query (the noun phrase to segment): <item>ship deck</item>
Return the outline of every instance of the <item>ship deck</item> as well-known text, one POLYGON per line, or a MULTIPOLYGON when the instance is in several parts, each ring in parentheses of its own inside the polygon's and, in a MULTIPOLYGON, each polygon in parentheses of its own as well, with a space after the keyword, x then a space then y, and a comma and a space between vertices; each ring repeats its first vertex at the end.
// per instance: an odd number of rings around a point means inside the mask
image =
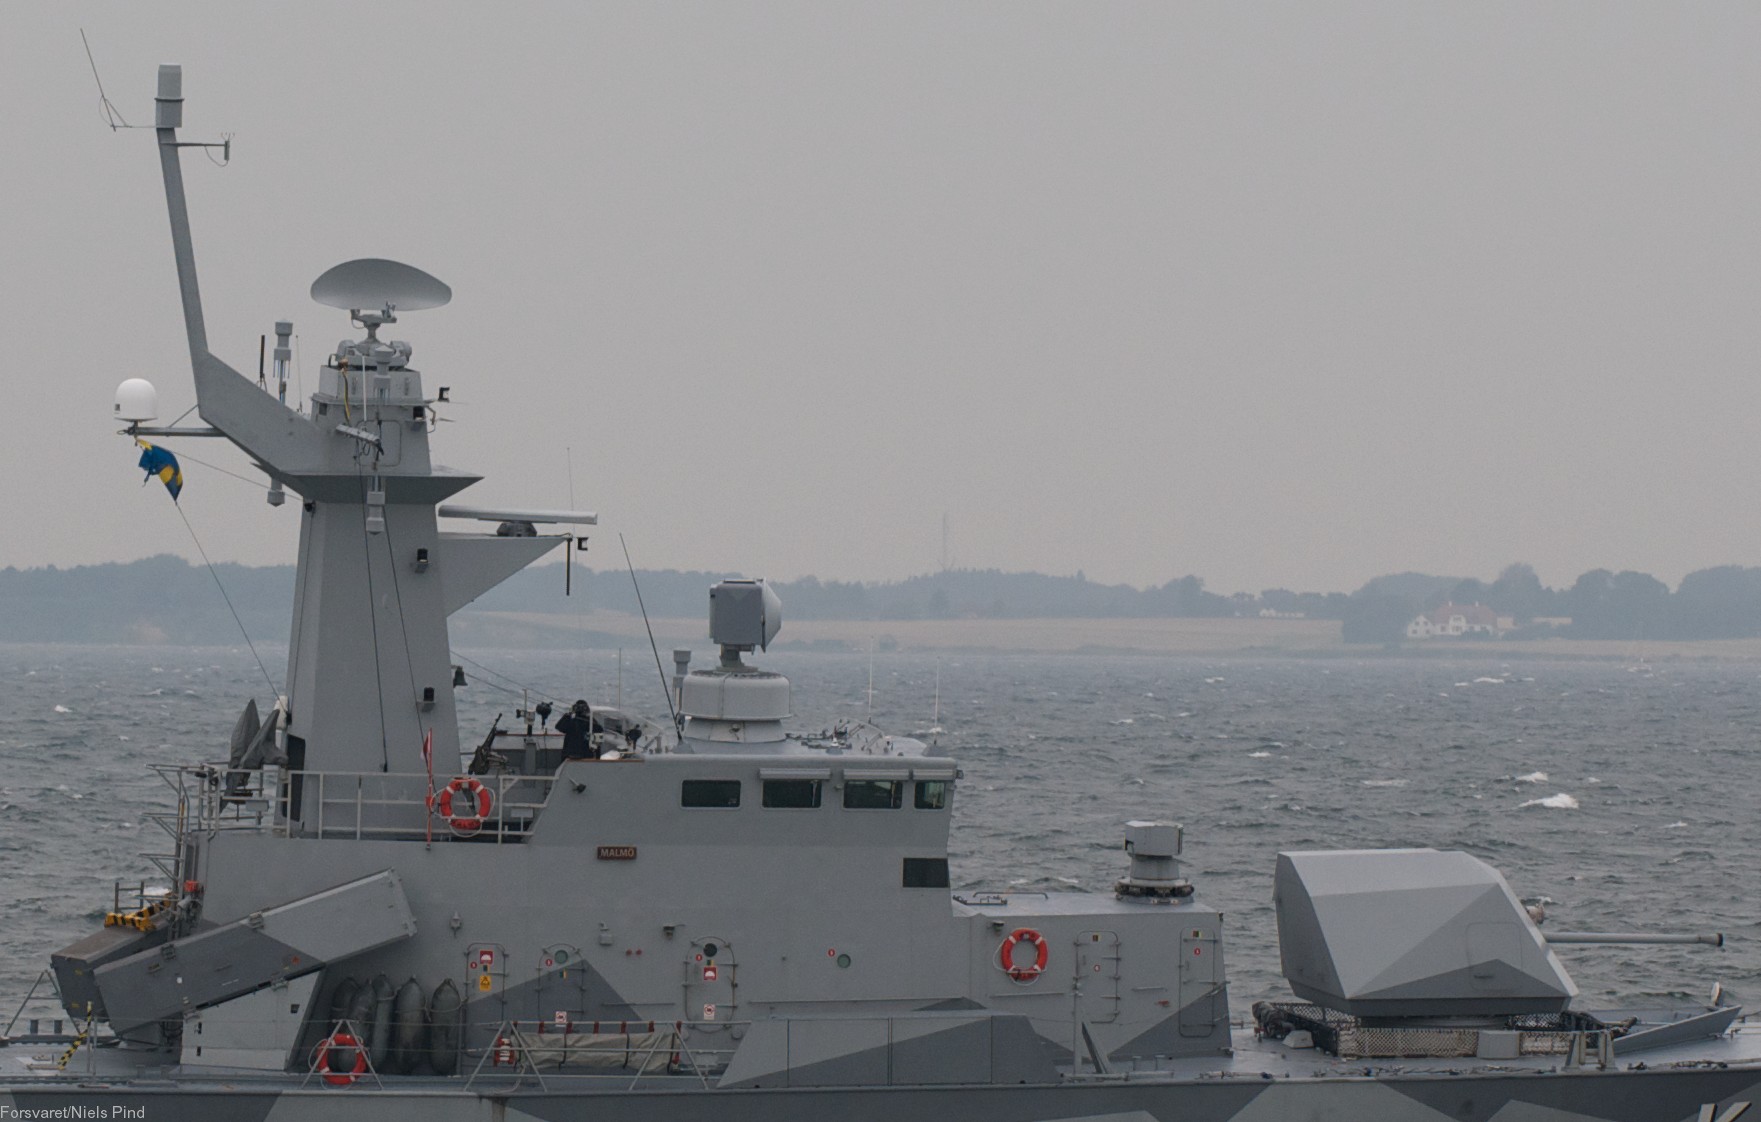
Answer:
MULTIPOLYGON (((1134 1070, 1130 1064, 1114 1065, 1114 1077, 1153 1079, 1329 1079, 1458 1076, 1474 1074, 1554 1074, 1566 1071, 1598 1071, 1595 1061, 1569 1068, 1563 1055, 1530 1056, 1493 1060, 1475 1057, 1390 1059, 1386 1058, 1341 1059, 1314 1047, 1293 1048, 1280 1041, 1256 1037, 1250 1025, 1236 1024, 1234 1055, 1222 1058, 1206 1057, 1166 1060, 1134 1070)), ((1739 1024, 1723 1036, 1654 1047, 1629 1055, 1614 1056, 1607 1068, 1639 1070, 1679 1067, 1761 1066, 1761 1024, 1739 1024)))
MULTIPOLYGON (((1065 1082, 1182 1083, 1245 1080, 1293 1082, 1572 1075, 1594 1075, 1600 1072, 1751 1068, 1761 1075, 1761 1025, 1740 1021, 1722 1036, 1656 1046, 1633 1054, 1613 1056, 1603 1068, 1593 1056, 1585 1063, 1571 1064, 1563 1054, 1492 1060, 1477 1057, 1392 1059, 1386 1058, 1341 1059, 1313 1047, 1296 1047, 1254 1034, 1251 1022, 1235 1024, 1235 1046, 1231 1055, 1116 1062, 1098 1074, 1086 1063, 1078 1074, 1062 1073, 1065 1082)), ((317 1076, 223 1068, 137 1066, 137 1055, 120 1048, 81 1049, 62 1069, 56 1066, 72 1039, 46 1037, 15 1040, 0 1048, 0 1091, 31 1086, 77 1085, 190 1090, 222 1087, 276 1091, 324 1086, 317 1076)), ((356 1091, 392 1091, 502 1093, 519 1088, 550 1091, 677 1090, 714 1087, 715 1072, 634 1075, 630 1072, 523 1072, 486 1066, 454 1076, 407 1075, 364 1078, 356 1091)))

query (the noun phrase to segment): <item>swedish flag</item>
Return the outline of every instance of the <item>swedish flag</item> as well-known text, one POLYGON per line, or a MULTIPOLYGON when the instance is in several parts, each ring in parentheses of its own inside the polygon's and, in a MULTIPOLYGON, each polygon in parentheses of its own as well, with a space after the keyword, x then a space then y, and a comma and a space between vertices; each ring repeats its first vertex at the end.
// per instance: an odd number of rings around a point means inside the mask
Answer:
POLYGON ((151 477, 156 476, 164 483, 174 502, 178 499, 183 483, 183 476, 177 460, 170 451, 155 446, 144 440, 137 439, 137 443, 143 450, 138 464, 151 477))

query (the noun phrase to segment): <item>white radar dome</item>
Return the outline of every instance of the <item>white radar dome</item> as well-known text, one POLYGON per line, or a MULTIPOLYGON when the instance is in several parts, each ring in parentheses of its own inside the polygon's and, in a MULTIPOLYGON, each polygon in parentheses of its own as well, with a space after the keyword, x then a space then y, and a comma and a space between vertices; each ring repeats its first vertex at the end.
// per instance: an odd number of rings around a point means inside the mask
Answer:
POLYGON ((154 386, 146 379, 132 378, 122 382, 117 389, 115 397, 114 414, 116 419, 132 423, 150 421, 157 418, 157 395, 154 386))

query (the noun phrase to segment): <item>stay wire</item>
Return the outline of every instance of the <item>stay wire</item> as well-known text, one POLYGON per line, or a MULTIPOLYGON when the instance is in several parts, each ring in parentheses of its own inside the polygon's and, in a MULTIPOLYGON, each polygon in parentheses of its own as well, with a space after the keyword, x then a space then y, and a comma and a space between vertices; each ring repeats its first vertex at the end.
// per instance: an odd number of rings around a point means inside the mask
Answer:
POLYGON ((197 464, 246 483, 257 489, 267 492, 272 489, 259 481, 199 459, 186 453, 179 458, 197 464))
POLYGON ((240 630, 254 659, 263 675, 272 695, 279 697, 280 693, 255 648, 253 643, 214 566, 207 554, 180 504, 174 500, 174 506, 187 530, 240 630))
MULTIPOLYGON (((485 678, 480 680, 480 684, 509 695, 518 699, 524 695, 522 690, 509 687, 485 678)), ((542 698, 539 700, 546 700, 542 698)))
MULTIPOLYGON (((186 452, 179 457, 181 461, 187 461, 198 464, 209 469, 246 483, 253 487, 266 492, 273 489, 257 480, 242 475, 191 455, 186 452)), ((195 410, 196 406, 192 406, 182 414, 168 426, 173 428, 186 417, 195 410)))
POLYGON ((530 693, 540 700, 547 700, 560 703, 562 698, 522 682, 511 676, 495 670, 460 653, 455 649, 450 654, 455 658, 474 667, 483 674, 500 679, 511 684, 514 689, 485 679, 484 684, 511 694, 518 695, 522 690, 530 693))

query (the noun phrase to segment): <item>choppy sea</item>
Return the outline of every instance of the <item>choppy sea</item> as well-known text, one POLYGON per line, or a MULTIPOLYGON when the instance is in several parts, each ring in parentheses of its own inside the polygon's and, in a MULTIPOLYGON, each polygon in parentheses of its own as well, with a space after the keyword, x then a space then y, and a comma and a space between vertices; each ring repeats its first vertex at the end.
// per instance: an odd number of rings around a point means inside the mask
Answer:
MULTIPOLYGON (((956 888, 1107 891, 1122 870, 1121 825, 1131 818, 1171 819, 1185 824, 1187 872, 1204 900, 1223 911, 1234 1005, 1282 993, 1270 889, 1280 849, 1415 846, 1464 849, 1500 867, 1520 896, 1544 898, 1554 930, 1724 931, 1728 947, 1565 947, 1560 952, 1590 1007, 1702 997, 1717 980, 1739 999, 1761 1003, 1761 668, 1749 663, 1361 659, 1307 659, 881 654, 873 659, 872 720, 891 731, 928 735, 961 763, 950 854, 956 888)), ((8 1017, 54 950, 91 930, 111 903, 113 883, 163 880, 142 853, 167 851, 167 837, 146 815, 169 808, 169 790, 147 765, 220 758, 239 708, 269 691, 248 650, 0 645, 0 931, 0 1017, 8 1017)), ((647 651, 580 653, 463 650, 469 684, 459 691, 462 742, 475 743, 498 711, 512 716, 521 687, 566 700, 579 696, 665 714, 658 674, 647 651)), ((761 660, 792 678, 798 727, 813 730, 870 712, 868 655, 782 653, 761 660)), ((281 680, 286 651, 259 646, 270 675, 281 680)))

